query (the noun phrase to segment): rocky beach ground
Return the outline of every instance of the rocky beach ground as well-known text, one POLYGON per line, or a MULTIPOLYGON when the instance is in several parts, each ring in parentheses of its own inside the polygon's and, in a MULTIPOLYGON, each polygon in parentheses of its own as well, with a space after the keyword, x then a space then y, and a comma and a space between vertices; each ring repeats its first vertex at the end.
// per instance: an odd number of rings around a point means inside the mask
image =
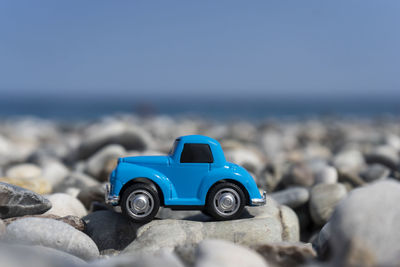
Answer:
POLYGON ((115 115, 92 121, 65 122, 33 118, 1 119, 0 124, 0 254, 2 266, 125 266, 388 266, 400 266, 400 233, 398 229, 400 218, 400 117, 367 118, 339 118, 329 117, 284 120, 272 119, 254 122, 231 120, 226 122, 205 120, 193 117, 177 117, 159 116, 143 118, 131 115, 115 115), (223 147, 227 160, 243 166, 252 174, 260 189, 268 191, 267 205, 260 207, 247 207, 241 219, 230 221, 216 221, 198 211, 172 211, 162 207, 155 220, 146 224, 133 223, 121 215, 119 210, 104 204, 105 183, 118 158, 124 156, 166 154, 176 137, 189 134, 202 134, 217 139, 223 147))

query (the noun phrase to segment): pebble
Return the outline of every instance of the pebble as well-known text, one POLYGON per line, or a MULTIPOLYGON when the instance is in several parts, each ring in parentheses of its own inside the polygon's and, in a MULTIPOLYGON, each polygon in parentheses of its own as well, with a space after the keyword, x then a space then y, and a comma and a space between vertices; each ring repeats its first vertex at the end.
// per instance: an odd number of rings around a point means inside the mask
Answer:
POLYGON ((301 157, 305 159, 305 160, 324 159, 328 159, 332 156, 331 153, 330 149, 323 145, 316 143, 311 143, 309 144, 301 150, 301 157))
POLYGON ((280 222, 282 231, 281 236, 283 241, 290 241, 294 242, 299 241, 300 230, 299 227, 299 220, 297 214, 290 208, 284 205, 280 205, 274 201, 271 197, 267 196, 267 205, 258 207, 247 207, 245 212, 241 218, 250 218, 263 219, 261 218, 277 220, 280 222))
POLYGON ((282 227, 282 241, 293 241, 291 242, 299 241, 300 236, 299 221, 299 220, 295 212, 290 208, 286 206, 282 205, 281 207, 280 205, 280 216, 282 227))
POLYGON ((238 146, 229 142, 225 141, 221 145, 224 149, 224 153, 227 161, 237 164, 243 167, 249 171, 254 173, 258 173, 264 167, 266 160, 261 151, 255 147, 249 146, 245 147, 241 145, 238 146))
POLYGON ((87 160, 86 167, 86 172, 93 177, 102 182, 107 180, 110 173, 117 163, 118 158, 122 156, 126 153, 125 148, 120 145, 109 145, 104 147, 93 155, 87 160), (111 164, 111 168, 107 168, 110 164, 111 164))
POLYGON ((282 227, 280 222, 271 218, 264 219, 251 219, 223 222, 199 222, 179 220, 168 220, 153 221, 139 228, 137 234, 137 238, 122 252, 126 254, 139 251, 146 252, 154 252, 164 248, 173 251, 176 246, 182 244, 194 244, 208 238, 223 239, 237 243, 250 245, 251 244, 272 241, 282 241, 282 227))
POLYGON ((184 265, 177 256, 173 253, 163 250, 156 253, 148 254, 135 253, 128 255, 121 255, 117 257, 112 257, 108 259, 104 259, 91 262, 87 267, 129 267, 133 266, 148 267, 162 266, 163 267, 184 267, 184 265))
POLYGON ((67 194, 61 193, 54 193, 56 194, 48 195, 47 197, 51 203, 53 207, 44 214, 51 214, 56 215, 62 217, 70 215, 81 217, 82 217, 88 214, 84 206, 79 200, 74 197, 67 194))
POLYGON ((382 180, 354 190, 339 204, 330 220, 331 235, 329 239, 332 247, 332 263, 336 266, 391 266, 399 262, 400 248, 400 233, 398 230, 398 225, 400 218, 400 211, 397 204, 400 203, 400 183, 393 180, 382 180))
POLYGON ((277 165, 271 164, 267 164, 263 170, 258 176, 257 183, 259 187, 267 189, 268 192, 273 192, 277 187, 281 181, 282 179, 282 172, 281 168, 277 165))
POLYGON ((42 169, 42 174, 43 178, 47 180, 53 188, 57 186, 64 181, 64 179, 68 176, 70 172, 68 168, 63 164, 60 162, 56 160, 50 160, 52 161, 47 161, 43 164, 42 169))
POLYGON ((131 123, 126 123, 122 121, 118 121, 110 121, 98 123, 93 125, 86 130, 78 150, 79 158, 82 159, 86 159, 104 147, 110 144, 118 144, 129 150, 137 150, 142 151, 150 149, 155 145, 152 137, 147 132, 141 128, 137 127, 131 123))
POLYGON ((266 267, 269 265, 267 263, 260 255, 246 247, 222 240, 205 240, 200 242, 197 248, 196 252, 197 258, 194 267, 266 267))
POLYGON ((27 215, 40 214, 44 213, 52 207, 51 203, 49 200, 38 194, 29 190, 24 189, 20 187, 0 182, 0 216, 2 219, 7 218, 27 215))
POLYGON ((314 177, 312 172, 307 165, 300 163, 298 164, 293 164, 289 169, 288 173, 284 176, 283 181, 284 185, 295 185, 308 187, 314 184, 314 177))
POLYGON ((94 202, 100 203, 104 203, 105 201, 105 197, 104 199, 105 193, 105 186, 101 184, 94 186, 88 187, 81 189, 77 195, 78 200, 82 203, 87 210, 89 210, 94 202))
MULTIPOLYGON (((11 153, 13 153, 14 149, 12 142, 11 142, 5 137, 0 133, 0 166, 6 166, 9 162, 13 161, 15 156, 13 155, 12 157, 11 153)), ((3 175, 3 171, 1 171, 0 174, 3 175)))
POLYGON ((22 127, 22 129, 18 129, 17 122, 13 125, 12 129, 9 129, 9 133, 3 133, 7 131, 3 121, 1 131, 5 138, 0 135, 0 165, 8 166, 16 162, 22 162, 26 161, 27 157, 31 154, 38 148, 39 144, 38 139, 29 137, 27 138, 19 136, 19 132, 24 131, 28 134, 29 130, 27 127, 22 127))
POLYGON ((350 191, 356 187, 365 185, 366 182, 357 174, 353 173, 339 173, 339 181, 344 184, 346 184, 350 191))
POLYGON ((100 183, 92 177, 84 173, 75 171, 75 172, 70 173, 61 183, 57 185, 54 189, 55 192, 65 192, 67 189, 72 188, 83 189, 89 187, 100 185, 100 183))
POLYGON ((254 246, 252 248, 262 256, 267 262, 273 266, 302 266, 307 264, 316 259, 317 255, 315 251, 310 243, 294 242, 277 242, 275 243, 271 243, 254 246))
POLYGON ((334 166, 340 171, 338 172, 349 173, 356 173, 360 170, 361 170, 365 163, 364 158, 361 152, 357 150, 346 150, 341 152, 334 156, 333 161, 334 166))
POLYGON ((293 133, 288 131, 284 131, 280 129, 274 129, 274 127, 271 127, 264 130, 261 134, 260 141, 260 145, 265 152, 268 158, 275 159, 273 160, 283 161, 286 157, 285 153, 283 152, 285 148, 293 149, 297 142, 297 137, 293 135, 293 133))
POLYGON ((295 212, 288 207, 275 205, 272 199, 267 206, 250 208, 249 211, 242 216, 248 216, 247 219, 242 219, 230 221, 213 221, 203 222, 195 221, 166 219, 162 220, 155 220, 140 227, 137 232, 137 237, 128 247, 123 250, 123 253, 129 253, 137 251, 150 252, 158 251, 162 248, 172 251, 179 245, 184 244, 196 244, 205 239, 221 239, 244 245, 251 245, 269 242, 284 241, 299 241, 299 222, 295 212))
POLYGON ((98 247, 100 251, 109 249, 122 250, 127 246, 136 238, 136 234, 137 230, 142 224, 133 223, 133 222, 119 213, 111 211, 98 211, 90 214, 84 217, 83 218, 87 226, 86 229, 86 234, 91 237, 98 247))
POLYGON ((18 178, 0 177, 0 182, 6 183, 21 187, 32 191, 41 195, 51 193, 52 190, 51 185, 46 179, 40 177, 36 178, 18 178))
POLYGON ((399 151, 400 151, 400 135, 398 135, 390 133, 391 134, 387 134, 384 136, 385 142, 386 143, 390 146, 399 151))
POLYGON ((374 181, 383 179, 388 177, 390 173, 390 169, 383 165, 376 163, 369 165, 366 170, 365 170, 361 173, 361 177, 367 182, 372 182, 374 181))
POLYGON ((201 211, 197 210, 172 210, 168 208, 162 207, 161 206, 156 216, 157 219, 176 219, 183 220, 181 219, 187 220, 204 221, 208 221, 212 220, 212 218, 208 216, 203 214, 201 211))
POLYGON ((51 248, 38 245, 33 246, 31 245, 14 245, 0 244, 0 254, 1 262, 2 266, 13 267, 21 267, 30 266, 34 267, 38 266, 43 267, 81 267, 86 266, 86 262, 83 260, 75 256, 59 250, 51 248))
POLYGON ((27 218, 45 218, 57 220, 68 224, 80 231, 85 231, 86 225, 84 221, 81 218, 74 216, 69 215, 69 216, 62 217, 54 215, 49 215, 43 214, 41 215, 27 215, 20 217, 16 217, 5 219, 4 222, 7 225, 17 220, 27 218))
POLYGON ((338 179, 338 173, 335 167, 330 166, 326 166, 316 173, 315 178, 315 184, 333 184, 337 183, 338 179))
POLYGON ((4 235, 6 231, 6 225, 3 220, 0 219, 0 241, 1 239, 4 235))
POLYGON ((6 241, 29 245, 39 245, 60 250, 78 257, 85 260, 93 260, 99 256, 99 252, 97 247, 90 237, 67 224, 56 220, 44 218, 24 218, 11 223, 7 227, 7 232, 5 236, 6 241))
POLYGON ((269 195, 273 198, 273 199, 279 203, 279 204, 288 206, 292 208, 295 208, 300 206, 306 203, 309 199, 309 193, 308 189, 303 187, 295 186, 296 187, 292 187, 279 191, 275 192, 269 195))
POLYGON ((319 184, 315 186, 311 189, 310 200, 309 206, 310 210, 311 217, 316 225, 322 225, 326 223, 332 214, 335 207, 339 202, 342 199, 347 195, 347 191, 344 185, 337 183, 339 184, 319 184))
POLYGON ((330 242, 331 230, 330 222, 328 221, 322 228, 318 234, 318 236, 314 241, 313 245, 316 249, 318 256, 321 260, 328 260, 331 256, 331 248, 329 242, 330 242))
POLYGON ((55 154, 54 145, 57 146, 62 145, 61 143, 59 144, 53 144, 53 146, 49 147, 44 146, 40 146, 28 156, 25 160, 25 161, 39 166, 42 167, 48 162, 50 162, 62 157, 60 154, 56 153, 55 154))
POLYGON ((17 179, 37 178, 42 176, 42 170, 39 166, 32 164, 21 164, 13 166, 6 171, 6 177, 17 179))
POLYGON ((367 163, 371 164, 372 163, 378 163, 383 165, 391 169, 392 170, 398 170, 400 162, 400 156, 398 151, 393 147, 386 145, 382 146, 380 146, 375 148, 369 153, 366 155, 366 159, 367 163))
POLYGON ((229 137, 235 140, 237 140, 243 142, 250 142, 256 138, 257 134, 257 129, 254 124, 244 121, 238 121, 237 123, 231 124, 228 130, 229 137))

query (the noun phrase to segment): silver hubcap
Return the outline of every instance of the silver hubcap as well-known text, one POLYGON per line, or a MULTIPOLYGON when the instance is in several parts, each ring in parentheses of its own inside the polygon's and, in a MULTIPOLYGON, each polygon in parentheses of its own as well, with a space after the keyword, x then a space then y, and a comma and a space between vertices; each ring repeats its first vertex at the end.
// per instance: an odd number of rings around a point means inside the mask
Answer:
POLYGON ((132 217, 142 218, 148 216, 152 211, 154 207, 154 200, 150 193, 145 190, 139 189, 134 191, 129 195, 127 199, 126 206, 128 207, 128 211, 132 217))
POLYGON ((218 191, 215 195, 213 201, 214 204, 217 212, 222 215, 227 216, 234 214, 237 212, 240 206, 241 202, 239 194, 233 189, 229 188, 223 188, 218 191))

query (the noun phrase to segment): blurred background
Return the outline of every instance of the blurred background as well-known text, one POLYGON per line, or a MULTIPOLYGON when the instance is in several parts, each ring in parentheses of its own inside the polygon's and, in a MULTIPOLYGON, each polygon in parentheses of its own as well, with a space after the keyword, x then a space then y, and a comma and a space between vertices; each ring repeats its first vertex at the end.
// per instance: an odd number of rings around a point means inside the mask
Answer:
POLYGON ((13 115, 30 115, 63 119, 87 119, 117 112, 144 114, 193 114, 215 118, 239 117, 250 119, 267 117, 323 115, 329 114, 367 116, 399 113, 400 85, 400 33, 398 29, 400 22, 398 1, 337 1, 325 3, 316 0, 288 2, 284 1, 254 1, 250 4, 242 1, 124 1, 116 3, 109 1, 74 1, 58 2, 42 0, 38 1, 0 1, 0 113, 2 117, 13 115))

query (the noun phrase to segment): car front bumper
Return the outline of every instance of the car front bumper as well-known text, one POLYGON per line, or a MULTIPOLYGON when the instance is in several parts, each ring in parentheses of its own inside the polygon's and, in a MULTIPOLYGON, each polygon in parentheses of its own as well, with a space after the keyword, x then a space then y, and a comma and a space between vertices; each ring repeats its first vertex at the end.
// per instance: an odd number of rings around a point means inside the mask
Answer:
POLYGON ((253 206, 261 206, 266 204, 266 191, 263 191, 262 198, 257 198, 251 199, 250 205, 253 206))
POLYGON ((105 200, 106 204, 117 205, 118 205, 119 201, 119 196, 115 195, 111 195, 110 192, 111 188, 110 183, 107 183, 106 185, 105 196, 105 200))

